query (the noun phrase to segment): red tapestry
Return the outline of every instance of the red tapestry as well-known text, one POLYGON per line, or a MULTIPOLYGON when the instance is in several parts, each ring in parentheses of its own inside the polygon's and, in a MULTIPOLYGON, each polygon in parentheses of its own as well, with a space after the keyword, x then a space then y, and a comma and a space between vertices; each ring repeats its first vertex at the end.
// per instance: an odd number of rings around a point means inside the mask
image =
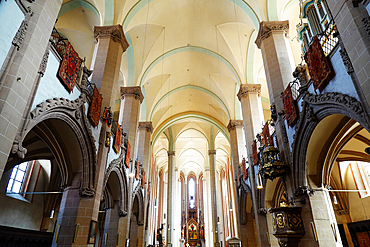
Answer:
POLYGON ((242 163, 242 172, 244 180, 246 180, 247 179, 246 174, 246 165, 245 158, 243 158, 242 163))
POLYGON ((369 234, 366 232, 357 232, 356 234, 358 241, 360 247, 370 247, 370 243, 369 234))
POLYGON ((64 86, 68 89, 69 92, 73 91, 73 89, 75 85, 82 60, 74 49, 70 43, 67 43, 67 47, 61 64, 59 69, 58 74, 59 79, 63 82, 64 86))
POLYGON ((136 166, 136 180, 139 180, 140 168, 140 163, 137 159, 136 166))
POLYGON ((318 38, 315 36, 312 43, 309 48, 304 57, 307 64, 313 85, 315 90, 318 89, 321 91, 326 87, 329 81, 329 77, 332 72, 329 60, 325 56, 318 38))
POLYGON ((272 141, 269 130, 269 126, 268 122, 266 122, 263 128, 263 135, 264 139, 263 140, 265 146, 268 147, 266 146, 272 145, 272 141))
POLYGON ((89 109, 88 116, 91 123, 94 127, 98 126, 99 122, 101 109, 102 101, 102 97, 95 85, 94 87, 93 96, 89 109))
POLYGON ((145 188, 145 170, 143 170, 142 181, 141 186, 142 184, 142 188, 145 188))
POLYGON ((291 88, 290 84, 289 84, 282 95, 282 100, 283 100, 285 116, 288 124, 288 126, 292 127, 295 123, 297 119, 297 111, 295 103, 292 95, 291 88))
POLYGON ((127 141, 127 147, 126 154, 125 163, 127 168, 129 168, 130 164, 130 153, 131 147, 129 141, 127 141))
POLYGON ((257 147, 257 143, 254 139, 252 146, 253 156, 253 160, 254 164, 257 164, 258 162, 258 156, 257 147))
POLYGON ((114 142, 114 146, 113 147, 115 152, 118 153, 120 152, 122 136, 122 130, 118 122, 117 124, 117 128, 114 142))

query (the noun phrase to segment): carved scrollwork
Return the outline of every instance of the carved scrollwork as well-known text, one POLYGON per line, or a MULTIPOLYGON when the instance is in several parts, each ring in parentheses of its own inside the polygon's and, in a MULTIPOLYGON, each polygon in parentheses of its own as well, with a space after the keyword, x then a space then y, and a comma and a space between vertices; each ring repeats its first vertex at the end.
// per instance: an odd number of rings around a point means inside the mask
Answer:
POLYGON ((365 30, 369 38, 370 38, 370 17, 366 17, 362 19, 362 21, 364 25, 365 30))
POLYGON ((81 197, 93 197, 95 194, 95 190, 92 188, 85 187, 81 187, 79 190, 79 193, 81 197))
POLYGON ((141 104, 144 98, 144 97, 142 93, 141 88, 140 86, 136 86, 132 87, 122 87, 120 88, 121 100, 123 100, 126 95, 131 95, 135 97, 135 99, 140 100, 140 102, 141 104))
POLYGON ((27 154, 27 149, 22 146, 22 142, 16 141, 14 141, 11 152, 13 153, 11 154, 16 154, 20 159, 24 159, 26 154, 27 154))
POLYGON ((121 45, 124 52, 128 48, 129 44, 126 39, 121 25, 114 25, 112 26, 95 26, 94 29, 94 35, 95 43, 97 43, 99 38, 107 37, 111 38, 114 42, 122 44, 121 45))
POLYGON ((29 22, 34 13, 30 7, 27 7, 26 9, 25 18, 22 22, 21 25, 12 41, 12 44, 17 47, 17 49, 18 51, 21 47, 23 43, 28 28, 29 22))
POLYGON ((272 21, 270 22, 262 21, 260 24, 259 32, 255 42, 258 48, 260 49, 261 47, 262 41, 267 38, 270 37, 273 31, 283 31, 286 37, 288 36, 289 28, 289 21, 272 21))
POLYGON ((348 95, 336 92, 331 92, 323 94, 317 95, 311 94, 307 92, 303 95, 303 100, 308 103, 312 105, 329 104, 333 104, 343 106, 350 109, 351 111, 357 115, 361 116, 361 118, 365 118, 365 113, 361 104, 357 99, 348 95))
POLYGON ((343 48, 341 48, 340 53, 341 59, 342 57, 343 64, 344 64, 348 74, 350 74, 354 72, 354 69, 351 61, 346 50, 343 48))
POLYGON ((257 211, 258 214, 261 215, 266 215, 267 213, 267 209, 265 208, 259 208, 257 211))

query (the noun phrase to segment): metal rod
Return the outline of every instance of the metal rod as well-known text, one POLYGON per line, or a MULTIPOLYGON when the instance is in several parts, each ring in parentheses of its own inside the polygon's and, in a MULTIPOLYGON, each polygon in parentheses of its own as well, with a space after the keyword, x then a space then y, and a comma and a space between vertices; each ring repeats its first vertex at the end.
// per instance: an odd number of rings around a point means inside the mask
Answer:
POLYGON ((317 189, 313 189, 313 191, 325 191, 325 190, 329 192, 366 192, 369 190, 331 190, 324 188, 321 188, 317 189))
POLYGON ((64 192, 18 192, 20 193, 14 192, 6 192, 4 193, 0 193, 1 194, 22 194, 20 195, 29 194, 61 194, 64 192))

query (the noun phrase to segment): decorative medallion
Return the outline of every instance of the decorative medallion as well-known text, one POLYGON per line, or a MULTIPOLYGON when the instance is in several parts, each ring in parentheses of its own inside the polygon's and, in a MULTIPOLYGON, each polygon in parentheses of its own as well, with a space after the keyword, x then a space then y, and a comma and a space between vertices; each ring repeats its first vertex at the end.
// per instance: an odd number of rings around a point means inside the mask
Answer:
POLYGON ((110 127, 112 123, 113 113, 112 115, 111 107, 105 107, 103 114, 103 118, 106 122, 107 127, 110 127))
POLYGON ((298 227, 302 227, 302 220, 300 216, 301 215, 293 214, 287 214, 288 222, 289 227, 293 227, 297 228, 298 227))
POLYGON ((278 228, 284 228, 285 226, 285 222, 284 215, 281 213, 277 214, 276 215, 276 224, 278 228))

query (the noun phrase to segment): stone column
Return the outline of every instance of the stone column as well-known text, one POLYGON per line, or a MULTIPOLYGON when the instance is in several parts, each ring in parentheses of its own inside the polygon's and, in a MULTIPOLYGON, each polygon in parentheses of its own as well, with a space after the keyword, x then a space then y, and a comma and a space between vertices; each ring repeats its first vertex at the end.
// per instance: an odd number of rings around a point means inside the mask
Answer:
POLYGON ((339 231, 337 225, 335 216, 331 201, 327 191, 323 191, 318 188, 313 195, 309 197, 310 204, 311 206, 311 210, 316 229, 318 241, 318 246, 341 246, 341 239, 339 231), (335 239, 333 231, 333 225, 335 226, 336 234, 338 239, 338 243, 335 239))
POLYGON ((261 21, 259 32, 255 42, 259 49, 261 49, 263 59, 269 94, 271 104, 275 103, 277 112, 279 117, 276 123, 276 128, 277 138, 279 145, 280 154, 283 161, 290 164, 289 155, 290 150, 286 132, 285 124, 282 115, 284 109, 281 94, 293 79, 292 74, 294 70, 294 62, 291 49, 289 45, 288 35, 289 27, 289 21, 275 21, 269 22, 261 21))
MULTIPOLYGON (((121 25, 114 26, 94 27, 94 35, 96 43, 95 51, 93 59, 95 62, 93 66, 95 70, 92 76, 92 82, 96 84, 100 89, 100 93, 103 95, 102 108, 113 106, 115 101, 114 97, 115 93, 113 86, 118 80, 120 66, 122 54, 128 46, 121 25)), ((95 191, 84 190, 80 190, 80 198, 67 198, 67 206, 71 200, 78 209, 75 223, 70 219, 71 215, 75 216, 73 207, 69 210, 65 210, 58 215, 58 223, 61 222, 61 228, 60 235, 64 234, 62 229, 66 229, 67 232, 74 228, 75 224, 79 224, 79 230, 76 240, 74 244, 80 246, 87 246, 87 241, 91 220, 97 220, 102 192, 108 152, 108 147, 104 146, 105 137, 105 133, 111 131, 105 123, 101 127, 97 159, 95 178, 95 191)), ((64 243, 70 247, 71 239, 64 243)), ((57 246, 63 246, 59 241, 57 246)), ((116 216, 118 219, 118 212, 116 216)))
MULTIPOLYGON (((35 3, 24 2, 23 4, 31 9, 21 8, 26 16, 13 40, 11 59, 5 59, 4 64, 0 64, 5 66, 5 70, 0 70, 0 178, 1 178, 19 128, 21 129, 22 117, 27 109, 27 102, 32 95, 33 90, 36 85, 40 66, 43 60, 43 56, 48 45, 51 32, 53 28, 63 0, 50 1, 42 0, 35 3)), ((1 22, 0 25, 7 25, 1 22)))
POLYGON ((134 161, 136 157, 135 142, 136 144, 139 117, 140 111, 140 105, 143 101, 144 97, 139 86, 133 87, 120 87, 121 103, 119 117, 118 121, 121 126, 123 133, 127 133, 128 139, 131 146, 130 159, 130 166, 129 170, 128 197, 128 211, 126 217, 120 219, 119 229, 122 233, 123 239, 129 239, 130 219, 132 208, 132 196, 134 179, 133 174, 133 169, 134 161))
POLYGON ((141 163, 142 161, 144 171, 146 172, 145 176, 146 182, 145 186, 144 203, 144 226, 139 228, 139 234, 143 235, 142 239, 139 236, 139 246, 143 246, 145 241, 147 241, 147 235, 148 233, 145 227, 147 224, 146 220, 151 218, 147 217, 148 212, 147 210, 147 206, 149 202, 148 194, 146 193, 148 189, 148 184, 150 183, 151 173, 150 175, 151 169, 150 163, 151 161, 150 157, 151 145, 151 136, 153 129, 152 122, 139 122, 138 145, 138 158, 141 163))
POLYGON ((105 222, 104 233, 106 233, 107 239, 107 245, 105 246, 111 247, 115 247, 117 244, 117 232, 119 221, 119 210, 120 204, 119 206, 119 201, 114 201, 112 207, 112 208, 107 209, 105 218, 105 222))
POLYGON ((237 96, 241 104, 243 119, 244 129, 247 151, 249 157, 248 161, 249 163, 251 187, 253 208, 255 217, 257 231, 259 246, 269 246, 268 240, 266 238, 266 232, 268 232, 268 228, 266 216, 265 214, 261 214, 261 212, 265 212, 264 210, 264 203, 259 203, 261 202, 260 198, 264 198, 264 194, 256 189, 255 172, 258 167, 253 166, 252 153, 252 143, 257 133, 261 131, 261 126, 264 121, 261 99, 260 100, 261 84, 241 84, 240 89, 237 96))
POLYGON ((352 64, 354 72, 358 80, 359 81, 354 83, 360 98, 362 102, 366 101, 365 108, 369 114, 368 104, 370 104, 370 76, 368 72, 369 71, 370 51, 370 31, 369 33, 370 20, 369 15, 362 3, 358 3, 354 7, 356 1, 335 0, 327 0, 326 2, 334 18, 335 23, 339 32, 340 36, 349 59, 348 62, 352 64))
POLYGON ((167 223, 166 227, 167 231, 167 238, 166 240, 167 246, 172 246, 174 239, 174 209, 175 205, 174 200, 176 191, 175 176, 175 151, 168 151, 168 183, 167 204, 167 223))
POLYGON ((212 228, 213 240, 214 246, 218 246, 216 245, 219 244, 219 238, 218 219, 217 200, 217 196, 216 187, 217 189, 216 180, 216 150, 210 150, 208 151, 209 157, 210 177, 211 200, 212 210, 212 228))
MULTIPOLYGON (((233 195, 233 197, 238 199, 230 201, 234 204, 232 206, 234 210, 233 215, 236 211, 238 216, 242 215, 237 203, 240 199, 239 200, 238 187, 237 181, 238 173, 238 168, 243 156, 247 158, 245 143, 243 140, 244 131, 243 130, 243 120, 230 120, 230 121, 227 127, 230 134, 231 149, 232 155, 232 168, 231 172, 233 173, 233 179, 232 183, 234 184, 233 195)), ((242 226, 240 220, 237 220, 237 233, 236 237, 240 237, 241 240, 247 239, 247 231, 244 230, 245 226, 242 226)), ((247 246, 246 241, 242 241, 242 246, 247 246)))

